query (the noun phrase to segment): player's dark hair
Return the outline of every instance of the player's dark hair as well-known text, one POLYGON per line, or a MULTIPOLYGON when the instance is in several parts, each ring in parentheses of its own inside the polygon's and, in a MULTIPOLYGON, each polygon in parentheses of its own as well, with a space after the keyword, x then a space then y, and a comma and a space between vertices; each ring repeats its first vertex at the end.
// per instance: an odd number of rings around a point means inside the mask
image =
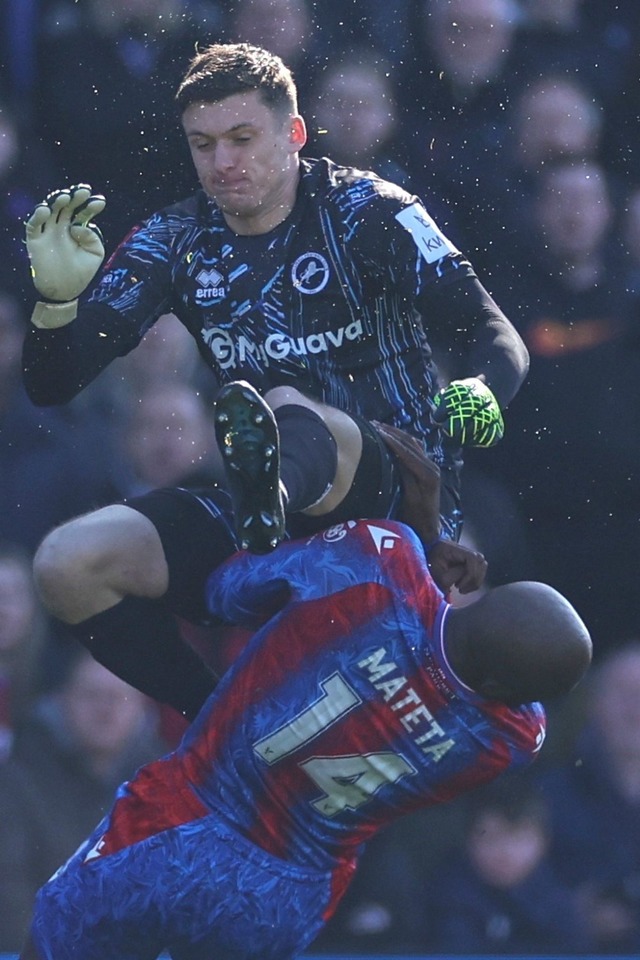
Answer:
POLYGON ((175 99, 181 114, 192 103, 215 103, 235 94, 259 91, 263 103, 284 114, 296 114, 298 110, 296 86, 291 72, 279 57, 260 47, 244 43, 212 44, 197 53, 191 61, 177 91, 175 99))

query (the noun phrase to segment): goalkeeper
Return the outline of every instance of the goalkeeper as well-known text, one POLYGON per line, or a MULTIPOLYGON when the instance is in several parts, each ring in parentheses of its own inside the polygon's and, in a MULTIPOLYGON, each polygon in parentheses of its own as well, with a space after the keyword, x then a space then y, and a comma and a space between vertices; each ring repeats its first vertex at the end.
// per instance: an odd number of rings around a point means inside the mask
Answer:
MULTIPOLYGON (((436 377, 428 377, 423 388, 431 384, 431 396, 425 395, 422 414, 436 430, 419 431, 404 421, 408 412, 404 407, 390 415, 383 402, 370 404, 368 397, 345 398, 351 411, 363 407, 380 419, 385 416, 422 436, 427 451, 443 471, 442 526, 446 536, 457 540, 463 523, 458 491, 463 447, 491 447, 503 437, 504 425, 499 396, 505 404, 526 367, 526 355, 518 336, 476 282, 461 285, 466 301, 450 286, 450 297, 441 297, 438 324, 454 327, 456 317, 475 309, 478 313, 470 343, 448 345, 449 360, 477 348, 477 368, 435 392, 436 377)), ((104 197, 92 195, 89 187, 82 185, 55 192, 35 210, 27 224, 27 240, 34 284, 40 297, 33 309, 32 322, 37 333, 32 333, 25 349, 25 380, 36 403, 48 378, 46 393, 51 392, 51 378, 56 379, 54 365, 62 342, 70 354, 58 367, 69 371, 79 390, 105 366, 106 349, 88 351, 95 332, 94 312, 86 306, 87 328, 51 335, 76 319, 81 296, 102 264, 105 253, 100 230, 92 221, 106 207, 104 197), (82 369, 69 370, 81 357, 87 351, 82 369), (54 354, 45 357, 45 343, 54 354)), ((345 498, 351 481, 352 499, 363 514, 389 514, 394 498, 393 465, 373 462, 390 457, 375 438, 375 456, 369 451, 373 435, 366 423, 313 401, 320 393, 318 383, 304 397, 294 390, 272 394, 280 428, 266 424, 262 436, 263 445, 272 444, 281 434, 292 439, 292 449, 282 451, 285 463, 293 462, 285 492, 293 488, 308 513, 339 521, 346 517, 344 508, 330 509, 345 498), (383 485, 387 493, 372 511, 364 506, 370 502, 365 489, 383 485), (354 449, 367 459, 366 470, 359 468, 354 449), (324 469, 318 469, 322 451, 328 454, 324 469), (319 490, 321 497, 305 496, 306 489, 319 490), (318 473, 327 482, 319 489, 318 473)), ((248 482, 234 475, 243 473, 242 448, 227 475, 236 506, 246 514, 238 519, 239 540, 250 518, 244 503, 271 503, 273 514, 287 504, 278 504, 279 476, 261 481, 266 490, 246 488, 248 482)), ((228 454, 232 435, 242 441, 241 423, 256 416, 274 419, 261 398, 232 381, 228 402, 230 415, 240 422, 219 433, 219 441, 228 454)), ((264 542, 250 529, 244 545, 263 553, 271 537, 264 542)), ((283 517, 275 516, 279 541, 284 533, 283 517)), ((111 339, 111 348, 122 341, 128 351, 125 337, 111 339)))
MULTIPOLYGON (((42 405, 67 403, 117 357, 132 351, 158 317, 171 311, 195 338, 202 357, 221 387, 217 425, 235 516, 232 543, 258 553, 274 548, 287 530, 294 537, 353 517, 401 517, 401 488, 396 460, 372 425, 374 419, 410 432, 441 471, 441 535, 455 541, 461 529, 459 482, 464 446, 491 446, 503 434, 502 412, 526 376, 528 357, 521 338, 477 278, 470 263, 438 227, 418 198, 371 174, 300 156, 306 135, 291 74, 277 56, 244 44, 216 44, 199 52, 188 67, 175 100, 202 190, 135 227, 102 267, 104 251, 96 223, 105 201, 83 185, 55 191, 37 207, 27 224, 27 242, 37 300, 24 348, 24 383, 33 402, 42 405), (430 345, 442 356, 453 382, 440 384, 430 345)), ((135 684, 135 661, 151 657, 161 671, 160 647, 175 648, 167 616, 201 620, 204 580, 228 550, 211 515, 209 492, 180 489, 151 493, 74 520, 48 535, 36 556, 35 573, 46 604, 111 669, 135 684)), ((171 695, 176 673, 165 678, 171 695)))

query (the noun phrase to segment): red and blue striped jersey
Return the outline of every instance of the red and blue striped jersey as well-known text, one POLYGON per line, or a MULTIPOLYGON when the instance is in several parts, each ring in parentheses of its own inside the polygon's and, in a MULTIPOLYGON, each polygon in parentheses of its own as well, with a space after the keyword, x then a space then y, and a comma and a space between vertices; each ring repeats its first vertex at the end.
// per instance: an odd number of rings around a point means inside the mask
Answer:
POLYGON ((267 557, 238 553, 212 575, 207 589, 210 611, 230 622, 256 628, 251 640, 211 697, 173 755, 143 769, 124 790, 113 814, 108 843, 126 842, 215 810, 257 845, 286 860, 341 873, 353 860, 361 844, 392 819, 426 805, 444 802, 501 774, 506 769, 528 763, 542 746, 546 719, 540 703, 514 708, 478 696, 455 676, 447 661, 443 640, 449 606, 431 577, 420 543, 408 527, 392 521, 358 521, 336 526, 305 541, 285 542, 267 557))

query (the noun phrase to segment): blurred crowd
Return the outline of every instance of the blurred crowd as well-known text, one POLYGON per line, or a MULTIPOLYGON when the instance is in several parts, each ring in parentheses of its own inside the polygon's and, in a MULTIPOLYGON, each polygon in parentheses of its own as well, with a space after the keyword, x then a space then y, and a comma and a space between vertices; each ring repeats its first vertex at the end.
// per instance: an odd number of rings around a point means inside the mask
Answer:
POLYGON ((532 772, 476 793, 471 799, 408 818, 373 842, 341 909, 314 948, 316 952, 572 955, 640 952, 640 593, 634 579, 640 560, 640 18, 635 0, 199 0, 4 0, 0 13, 0 520, 0 952, 19 949, 35 890, 78 845, 109 804, 116 784, 176 742, 181 723, 104 670, 44 615, 31 581, 31 556, 42 535, 61 521, 126 495, 221 473, 211 417, 214 388, 190 337, 171 315, 161 318, 135 352, 120 360, 65 408, 35 409, 24 395, 20 377, 20 346, 33 299, 22 221, 52 188, 85 181, 108 198, 100 226, 111 249, 139 219, 197 188, 171 98, 195 45, 217 40, 257 42, 280 54, 294 72, 311 139, 304 153, 371 169, 420 196, 439 226, 463 252, 526 342, 532 359, 528 380, 505 414, 506 436, 494 449, 468 451, 464 476, 465 538, 487 554, 490 582, 541 578, 572 600, 592 631, 596 656, 589 683, 567 702, 550 706, 550 738, 532 772))

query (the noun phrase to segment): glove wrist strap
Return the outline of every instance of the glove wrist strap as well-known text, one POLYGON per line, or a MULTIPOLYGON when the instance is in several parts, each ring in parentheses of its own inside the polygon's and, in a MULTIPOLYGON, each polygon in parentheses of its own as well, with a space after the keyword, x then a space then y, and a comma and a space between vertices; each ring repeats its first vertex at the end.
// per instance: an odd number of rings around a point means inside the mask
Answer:
POLYGON ((62 327, 73 321, 77 317, 78 299, 60 303, 50 303, 39 301, 36 303, 31 317, 31 321, 37 328, 44 329, 54 329, 62 327))

